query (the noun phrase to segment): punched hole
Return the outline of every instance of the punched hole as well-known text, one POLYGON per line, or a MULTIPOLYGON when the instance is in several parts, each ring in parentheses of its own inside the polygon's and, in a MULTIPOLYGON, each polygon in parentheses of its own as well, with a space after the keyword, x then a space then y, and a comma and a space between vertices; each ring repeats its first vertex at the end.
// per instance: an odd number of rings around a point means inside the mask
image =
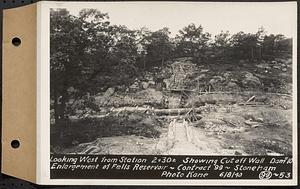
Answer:
POLYGON ((21 143, 17 140, 12 140, 11 143, 11 147, 15 149, 18 148, 19 148, 20 144, 21 143))
POLYGON ((15 46, 19 46, 21 43, 21 39, 17 37, 16 37, 12 39, 12 44, 15 46))

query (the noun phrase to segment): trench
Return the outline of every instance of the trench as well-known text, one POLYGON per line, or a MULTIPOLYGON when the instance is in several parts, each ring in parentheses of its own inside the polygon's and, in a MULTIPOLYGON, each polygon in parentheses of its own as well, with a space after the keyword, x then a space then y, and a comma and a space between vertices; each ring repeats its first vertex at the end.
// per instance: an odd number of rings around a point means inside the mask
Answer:
POLYGON ((188 130, 189 129, 188 122, 184 120, 178 120, 174 119, 169 125, 169 129, 170 135, 174 135, 168 138, 171 139, 173 143, 172 147, 166 153, 166 154, 171 155, 180 155, 178 154, 195 155, 200 153, 199 148, 191 142, 191 141, 188 130))

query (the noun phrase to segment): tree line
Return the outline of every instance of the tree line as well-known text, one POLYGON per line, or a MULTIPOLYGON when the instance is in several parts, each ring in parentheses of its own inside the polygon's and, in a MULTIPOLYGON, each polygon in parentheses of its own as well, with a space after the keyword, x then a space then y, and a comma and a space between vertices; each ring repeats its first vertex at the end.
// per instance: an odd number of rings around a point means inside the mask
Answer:
MULTIPOLYGON (((191 24, 181 29, 175 37, 170 37, 170 32, 168 28, 163 28, 157 31, 151 31, 145 27, 138 30, 133 30, 121 25, 114 25, 110 23, 108 14, 99 11, 95 9, 84 9, 80 11, 78 16, 71 15, 66 9, 51 9, 50 14, 50 58, 51 80, 51 99, 55 117, 55 121, 64 120, 67 115, 69 99, 77 99, 81 98, 89 92, 95 92, 95 81, 99 87, 107 85, 107 81, 104 76, 102 82, 96 77, 109 75, 116 77, 115 80, 119 79, 119 83, 124 83, 129 82, 123 77, 130 75, 134 76, 143 71, 156 67, 164 66, 168 60, 183 57, 192 57, 195 63, 199 64, 217 61, 229 61, 236 62, 241 59, 256 60, 266 60, 271 59, 279 53, 286 52, 290 53, 292 48, 290 39, 282 35, 267 34, 263 28, 259 28, 255 34, 240 32, 232 35, 228 32, 223 31, 219 34, 213 37, 210 33, 204 31, 204 28, 200 25, 191 24)), ((88 99, 83 103, 89 103, 88 99)), ((88 104, 83 104, 83 106, 88 106, 88 104)))

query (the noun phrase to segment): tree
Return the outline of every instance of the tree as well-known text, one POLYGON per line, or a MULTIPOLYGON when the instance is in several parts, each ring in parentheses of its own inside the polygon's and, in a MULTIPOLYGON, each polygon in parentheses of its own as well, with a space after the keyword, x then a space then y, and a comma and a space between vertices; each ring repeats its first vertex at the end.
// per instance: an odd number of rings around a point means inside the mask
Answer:
POLYGON ((52 9, 50 12, 50 39, 50 48, 51 92, 51 98, 53 101, 53 105, 55 121, 57 123, 62 120, 66 119, 67 114, 67 104, 71 97, 68 89, 71 87, 75 88, 79 96, 86 92, 87 85, 86 85, 88 79, 94 74, 94 70, 98 70, 105 63, 99 64, 99 59, 104 59, 107 55, 108 49, 107 45, 110 39, 107 33, 107 26, 110 24, 106 21, 107 15, 93 9, 84 9, 80 12, 79 17, 72 16, 66 9, 52 9))
POLYGON ((274 57, 275 56, 275 52, 287 52, 291 53, 292 51, 292 39, 285 38, 283 35, 279 34, 277 35, 271 34, 265 36, 262 44, 263 48, 263 53, 268 56, 274 57))
POLYGON ((254 34, 250 34, 252 33, 245 34, 244 32, 240 32, 236 34, 235 33, 232 37, 233 51, 234 52, 233 54, 234 58, 238 58, 253 59, 255 58, 255 50, 257 46, 257 36, 254 34))
POLYGON ((226 32, 221 31, 221 33, 215 36, 215 39, 213 44, 212 45, 215 51, 215 53, 223 58, 228 57, 228 51, 231 45, 231 39, 230 34, 227 30, 226 32))
POLYGON ((110 70, 110 52, 113 41, 112 37, 110 34, 110 25, 109 18, 108 14, 99 11, 95 9, 83 9, 79 12, 79 16, 77 19, 81 22, 82 26, 82 30, 84 31, 83 38, 86 39, 85 56, 83 56, 83 60, 84 59, 81 71, 84 78, 79 84, 80 91, 89 92, 88 88, 93 88, 92 84, 92 80, 99 74, 104 73, 110 70))
POLYGON ((292 40, 291 38, 287 38, 283 35, 281 34, 279 34, 275 36, 275 47, 276 51, 281 52, 292 52, 292 40))
POLYGON ((78 16, 73 16, 65 9, 51 9, 50 14, 50 43, 51 97, 51 107, 54 111, 55 122, 65 121, 70 113, 70 101, 83 100, 88 104, 82 107, 89 106, 95 109, 91 96, 112 86, 121 85, 130 83, 130 79, 135 79, 140 68, 139 63, 142 62, 143 68, 154 66, 159 66, 163 67, 166 61, 176 57, 188 56, 192 57, 198 61, 206 58, 208 53, 212 49, 219 53, 223 57, 230 57, 240 59, 248 59, 261 58, 266 55, 292 50, 292 40, 286 38, 282 35, 267 35, 263 28, 260 28, 257 33, 253 34, 240 32, 230 37, 229 32, 222 32, 215 36, 214 42, 210 44, 211 35, 203 30, 202 25, 198 26, 191 24, 183 28, 175 38, 170 38, 170 32, 168 28, 164 28, 154 32, 152 32, 146 28, 138 30, 131 30, 125 26, 111 25, 108 14, 99 11, 95 9, 84 9, 80 11, 78 16))
POLYGON ((152 33, 148 28, 144 27, 141 28, 141 29, 137 31, 137 42, 138 62, 140 62, 142 65, 142 67, 145 71, 146 67, 146 57, 148 52, 147 51, 147 47, 150 43, 150 37, 152 33))
POLYGON ((255 35, 256 35, 257 40, 257 44, 256 45, 258 49, 258 55, 259 59, 261 59, 263 55, 263 45, 264 39, 266 35, 266 32, 264 28, 262 27, 260 27, 255 35))
POLYGON ((113 40, 113 42, 112 46, 110 50, 111 56, 110 60, 124 70, 137 72, 136 61, 138 52, 137 51, 137 33, 135 30, 131 30, 129 29, 125 26, 117 26, 115 25, 110 27, 111 31, 110 34, 113 40))
POLYGON ((203 28, 200 24, 197 28, 195 24, 191 24, 179 31, 179 35, 176 36, 176 40, 178 41, 177 48, 177 52, 184 56, 189 56, 197 58, 203 58, 203 55, 205 51, 208 47, 208 43, 210 39, 211 35, 211 34, 208 33, 203 31, 203 28))
POLYGON ((273 34, 269 34, 271 35, 266 35, 264 38, 262 45, 263 50, 262 48, 262 50, 264 55, 268 55, 273 56, 274 54, 275 46, 275 42, 276 36, 273 34))
POLYGON ((80 65, 79 61, 83 52, 84 38, 81 38, 81 24, 73 16, 69 15, 68 11, 64 9, 60 9, 56 11, 51 11, 50 37, 51 39, 50 51, 51 55, 50 63, 51 75, 51 89, 53 94, 52 99, 54 99, 54 106, 55 122, 65 118, 66 102, 68 98, 68 94, 67 89, 74 84, 74 80, 70 79, 71 75, 77 75, 79 71, 78 66, 80 65))
POLYGON ((162 29, 152 33, 148 36, 147 36, 145 40, 149 42, 145 45, 145 47, 147 54, 147 62, 149 62, 153 64, 157 64, 159 61, 161 64, 161 66, 163 66, 165 61, 171 58, 172 56, 172 52, 174 48, 172 43, 171 43, 169 35, 170 35, 169 29, 168 28, 164 28, 162 29))

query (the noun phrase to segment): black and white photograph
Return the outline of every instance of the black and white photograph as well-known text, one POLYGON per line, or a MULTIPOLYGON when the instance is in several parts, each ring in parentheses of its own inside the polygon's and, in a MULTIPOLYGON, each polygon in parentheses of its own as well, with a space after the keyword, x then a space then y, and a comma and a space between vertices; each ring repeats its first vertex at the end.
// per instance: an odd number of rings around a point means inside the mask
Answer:
POLYGON ((291 6, 263 3, 259 4, 225 3, 220 6, 216 3, 152 3, 103 3, 93 7, 85 5, 50 8, 50 154, 118 155, 155 155, 236 156, 293 156, 293 127, 295 127, 293 111, 293 95, 296 79, 294 78, 293 43, 295 31, 291 6))

